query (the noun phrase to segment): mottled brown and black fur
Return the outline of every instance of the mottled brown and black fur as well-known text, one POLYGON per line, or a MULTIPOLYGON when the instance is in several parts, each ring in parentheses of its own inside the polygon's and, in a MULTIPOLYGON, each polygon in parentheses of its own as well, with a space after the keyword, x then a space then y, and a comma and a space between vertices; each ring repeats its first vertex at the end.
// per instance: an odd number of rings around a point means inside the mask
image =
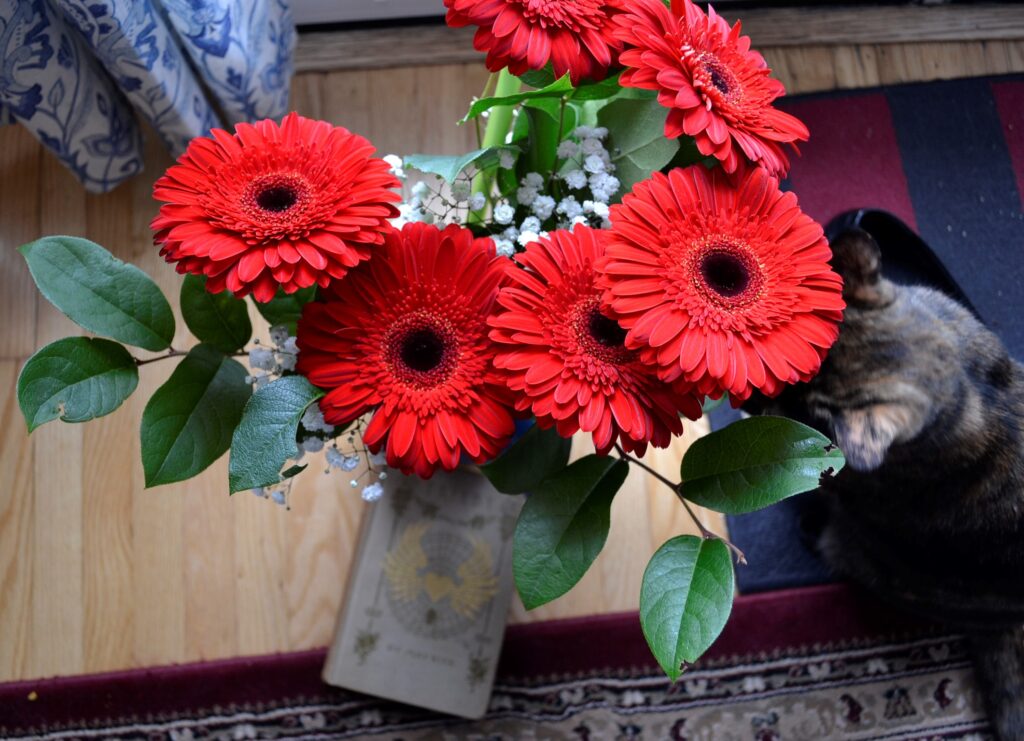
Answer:
POLYGON ((834 265, 844 278, 848 307, 838 340, 815 380, 788 390, 764 410, 801 420, 830 435, 847 456, 847 467, 824 485, 821 493, 829 514, 817 545, 825 559, 837 571, 861 583, 888 600, 958 626, 973 636, 981 684, 987 695, 995 723, 1005 741, 1024 737, 1024 616, 1024 368, 1010 357, 1000 341, 964 307, 930 288, 897 286, 880 276, 879 249, 868 234, 850 229, 833 242, 834 265))

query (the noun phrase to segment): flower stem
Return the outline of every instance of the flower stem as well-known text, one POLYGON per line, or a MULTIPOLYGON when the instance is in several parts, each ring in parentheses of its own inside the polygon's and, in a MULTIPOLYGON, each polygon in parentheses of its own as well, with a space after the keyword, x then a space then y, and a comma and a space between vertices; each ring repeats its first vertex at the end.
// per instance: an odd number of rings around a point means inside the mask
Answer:
POLYGON ((617 443, 615 448, 620 458, 631 464, 636 465, 670 488, 677 497, 697 527, 702 538, 707 539, 719 539, 733 552, 738 564, 747 564, 744 553, 728 539, 709 530, 699 518, 689 502, 684 498, 682 490, 682 484, 673 482, 639 459, 625 452, 617 443))
MULTIPOLYGON (((504 144, 512 123, 513 106, 499 106, 490 109, 487 125, 484 132, 481 148, 497 147, 504 144)), ((494 82, 494 97, 504 97, 518 93, 521 88, 521 81, 504 68, 494 82)), ((473 180, 472 193, 483 193, 489 201, 494 180, 494 171, 479 172, 473 180)), ((469 223, 481 223, 485 215, 486 208, 469 213, 469 223)), ((485 95, 490 88, 495 77, 493 74, 485 90, 485 95)))

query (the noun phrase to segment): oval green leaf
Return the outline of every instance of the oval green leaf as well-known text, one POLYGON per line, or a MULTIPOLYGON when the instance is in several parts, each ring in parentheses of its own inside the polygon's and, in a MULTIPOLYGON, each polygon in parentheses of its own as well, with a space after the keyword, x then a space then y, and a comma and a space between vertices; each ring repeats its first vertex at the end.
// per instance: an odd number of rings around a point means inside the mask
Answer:
POLYGON ((322 391, 311 385, 304 377, 295 375, 282 378, 266 385, 253 394, 245 408, 244 413, 231 441, 229 472, 231 493, 280 483, 281 471, 288 459, 298 455, 296 435, 300 419, 307 408, 323 395, 322 391))
POLYGON ((609 149, 612 161, 616 166, 615 176, 621 181, 620 195, 629 192, 635 183, 650 178, 653 172, 659 171, 673 160, 680 148, 679 140, 665 138, 664 129, 668 111, 655 100, 618 99, 606 104, 598 113, 598 122, 609 130, 609 149))
POLYGON ((152 279, 137 267, 118 260, 105 249, 88 240, 65 236, 50 236, 22 246, 19 250, 26 259, 30 272, 40 291, 50 302, 80 326, 94 333, 131 345, 159 352, 169 347, 174 334, 175 322, 169 303, 152 279))
POLYGON ((566 593, 582 578, 604 546, 610 528, 610 509, 612 501, 628 475, 628 464, 620 459, 591 455, 574 463, 533 491, 521 511, 514 536, 513 569, 517 589, 526 609, 534 609, 566 593))
POLYGON ((508 494, 520 494, 534 491, 547 479, 565 468, 569 459, 572 441, 559 435, 554 427, 544 430, 535 424, 526 433, 495 460, 479 467, 481 471, 498 491, 508 494))
POLYGON ((512 106, 528 101, 549 98, 561 98, 570 95, 574 90, 568 74, 539 89, 520 92, 511 95, 485 98, 474 101, 466 115, 459 123, 464 123, 479 116, 484 112, 498 106, 512 106))
POLYGON ((693 663, 708 649, 721 633, 731 612, 734 594, 734 572, 728 547, 720 540, 687 535, 675 537, 662 545, 649 562, 642 581, 640 604, 640 619, 645 638, 658 663, 673 682, 679 677, 685 664, 693 663))
POLYGON ((217 294, 209 293, 206 289, 206 277, 189 274, 185 276, 180 295, 180 302, 183 318, 190 331, 203 343, 210 345, 226 353, 230 353, 244 346, 252 336, 252 328, 246 304, 243 300, 237 299, 228 291, 217 294))
POLYGON ((138 385, 138 371, 134 359, 124 347, 108 340, 78 337, 59 340, 43 348, 30 358, 18 378, 17 387, 18 401, 30 432, 45 423, 58 418, 65 422, 84 422, 114 412, 130 395, 138 385))
POLYGON ((758 416, 739 421, 695 441, 686 452, 680 470, 686 499, 713 510, 727 514, 740 514, 761 509, 791 496, 818 488, 822 474, 838 472, 845 464, 845 457, 826 437, 810 427, 782 417, 758 416))
POLYGON ((489 147, 475 150, 466 154, 453 156, 418 154, 410 155, 404 158, 404 166, 437 175, 450 183, 454 182, 463 171, 472 166, 477 170, 481 171, 497 165, 500 161, 501 152, 507 150, 512 153, 518 153, 518 148, 512 147, 489 147))
POLYGON ((246 382, 247 370, 240 364, 209 345, 199 345, 193 348, 168 379, 153 395, 143 413, 141 429, 141 447, 146 486, 151 487, 189 479, 203 471, 228 450, 235 428, 252 393, 251 385, 246 382))
POLYGON ((254 302, 259 313, 273 326, 286 326, 292 335, 294 335, 304 306, 316 298, 316 285, 311 287, 299 290, 292 294, 286 294, 283 290, 279 289, 275 297, 266 303, 254 302))

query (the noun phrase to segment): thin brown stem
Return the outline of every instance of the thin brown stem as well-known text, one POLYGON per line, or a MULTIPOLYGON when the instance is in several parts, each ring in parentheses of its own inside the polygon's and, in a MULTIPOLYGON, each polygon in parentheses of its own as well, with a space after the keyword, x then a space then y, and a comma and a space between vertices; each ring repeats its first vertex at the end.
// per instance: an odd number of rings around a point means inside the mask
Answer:
MULTIPOLYGON (((152 363, 168 359, 187 356, 189 352, 177 350, 171 348, 168 352, 162 355, 146 359, 133 358, 136 366, 139 367, 152 363)), ((247 357, 250 351, 244 350, 228 354, 232 357, 247 357)))
POLYGON ((747 564, 744 553, 728 539, 708 529, 700 519, 688 500, 683 496, 682 483, 675 483, 639 459, 625 452, 618 443, 614 447, 621 458, 631 464, 636 465, 670 488, 679 500, 697 527, 702 538, 707 539, 717 539, 722 541, 734 555, 738 564, 747 564))

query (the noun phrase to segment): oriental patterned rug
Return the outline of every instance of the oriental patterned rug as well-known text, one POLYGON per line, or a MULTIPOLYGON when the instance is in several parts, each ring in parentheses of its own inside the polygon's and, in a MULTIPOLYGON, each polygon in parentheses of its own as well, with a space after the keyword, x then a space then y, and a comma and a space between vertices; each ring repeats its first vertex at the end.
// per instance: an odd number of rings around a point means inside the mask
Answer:
POLYGON ((0 737, 11 739, 102 739, 191 741, 197 739, 350 739, 503 741, 517 739, 682 739, 782 741, 797 739, 978 739, 990 737, 963 640, 940 629, 893 613, 843 585, 828 585, 738 598, 729 627, 707 657, 672 686, 652 663, 635 613, 510 627, 487 717, 477 722, 454 719, 327 687, 318 680, 325 653, 319 651, 0 686, 0 737))

